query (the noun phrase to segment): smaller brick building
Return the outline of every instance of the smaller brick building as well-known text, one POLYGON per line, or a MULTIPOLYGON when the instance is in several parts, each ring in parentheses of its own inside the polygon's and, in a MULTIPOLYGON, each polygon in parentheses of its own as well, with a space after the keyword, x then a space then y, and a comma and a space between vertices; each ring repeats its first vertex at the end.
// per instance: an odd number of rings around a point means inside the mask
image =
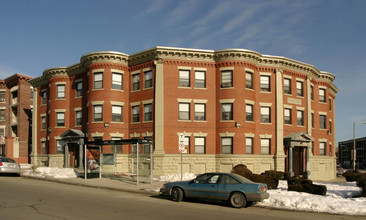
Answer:
MULTIPOLYGON (((354 141, 352 138, 351 140, 343 141, 338 143, 338 161, 340 165, 344 168, 353 168, 353 157, 354 141)), ((366 169, 366 137, 362 137, 364 138, 359 138, 355 139, 356 145, 356 162, 355 167, 358 169, 366 169)))
POLYGON ((0 156, 3 156, 11 158, 15 160, 19 163, 29 163, 29 155, 31 151, 31 137, 32 139, 31 130, 32 110, 33 96, 31 86, 27 81, 33 78, 31 77, 19 74, 15 74, 5 79, 0 81, 0 156))

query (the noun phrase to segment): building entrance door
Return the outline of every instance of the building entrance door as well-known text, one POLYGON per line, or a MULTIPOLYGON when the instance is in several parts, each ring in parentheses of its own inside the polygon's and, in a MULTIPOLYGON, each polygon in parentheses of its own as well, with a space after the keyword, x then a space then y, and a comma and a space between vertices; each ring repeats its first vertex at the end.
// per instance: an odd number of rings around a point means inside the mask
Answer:
POLYGON ((68 145, 69 151, 69 167, 73 168, 77 168, 79 165, 79 148, 78 144, 73 143, 69 143, 68 145))
POLYGON ((302 147, 294 147, 293 152, 293 171, 295 175, 302 175, 303 171, 304 159, 304 148, 302 147))

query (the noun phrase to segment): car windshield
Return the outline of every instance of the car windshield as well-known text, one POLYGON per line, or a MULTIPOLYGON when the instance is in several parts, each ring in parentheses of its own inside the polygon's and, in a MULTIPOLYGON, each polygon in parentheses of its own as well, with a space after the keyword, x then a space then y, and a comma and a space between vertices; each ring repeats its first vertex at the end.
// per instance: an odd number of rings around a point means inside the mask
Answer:
POLYGON ((244 182, 251 183, 252 183, 254 182, 240 175, 236 174, 232 174, 232 175, 241 180, 244 182))
POLYGON ((0 162, 6 162, 11 163, 15 163, 15 161, 9 158, 0 158, 0 162))

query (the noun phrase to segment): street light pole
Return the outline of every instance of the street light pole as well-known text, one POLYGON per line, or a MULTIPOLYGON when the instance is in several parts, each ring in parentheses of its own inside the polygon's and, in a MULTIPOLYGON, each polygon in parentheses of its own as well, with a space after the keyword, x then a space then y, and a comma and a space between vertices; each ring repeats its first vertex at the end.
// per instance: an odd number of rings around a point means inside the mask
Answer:
MULTIPOLYGON (((356 169, 356 146, 355 135, 356 123, 358 122, 354 122, 353 125, 353 170, 355 173, 356 169)), ((366 124, 366 122, 361 122, 362 124, 366 124)))

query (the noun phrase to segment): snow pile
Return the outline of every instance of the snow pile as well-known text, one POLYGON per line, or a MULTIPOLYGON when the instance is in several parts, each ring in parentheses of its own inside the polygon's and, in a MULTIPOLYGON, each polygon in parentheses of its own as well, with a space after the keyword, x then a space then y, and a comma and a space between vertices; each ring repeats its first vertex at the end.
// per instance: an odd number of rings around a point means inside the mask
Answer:
POLYGON ((21 169, 21 174, 24 176, 32 176, 45 178, 49 177, 58 178, 77 178, 77 174, 75 172, 73 168, 68 168, 48 167, 33 167, 32 165, 26 164, 22 164, 20 165, 21 169))
POLYGON ((183 178, 181 178, 181 174, 173 174, 166 176, 160 176, 159 181, 164 182, 168 182, 179 181, 184 180, 182 181, 191 180, 197 177, 196 176, 196 175, 192 173, 184 173, 183 176, 183 178))
POLYGON ((346 183, 313 183, 316 184, 325 185, 327 188, 327 192, 326 196, 312 195, 312 194, 287 191, 287 181, 280 181, 278 189, 268 190, 270 197, 262 202, 256 204, 257 206, 293 210, 299 210, 337 214, 360 215, 366 215, 366 198, 358 197, 360 198, 352 198, 361 194, 360 188, 356 186, 356 182, 346 183))

